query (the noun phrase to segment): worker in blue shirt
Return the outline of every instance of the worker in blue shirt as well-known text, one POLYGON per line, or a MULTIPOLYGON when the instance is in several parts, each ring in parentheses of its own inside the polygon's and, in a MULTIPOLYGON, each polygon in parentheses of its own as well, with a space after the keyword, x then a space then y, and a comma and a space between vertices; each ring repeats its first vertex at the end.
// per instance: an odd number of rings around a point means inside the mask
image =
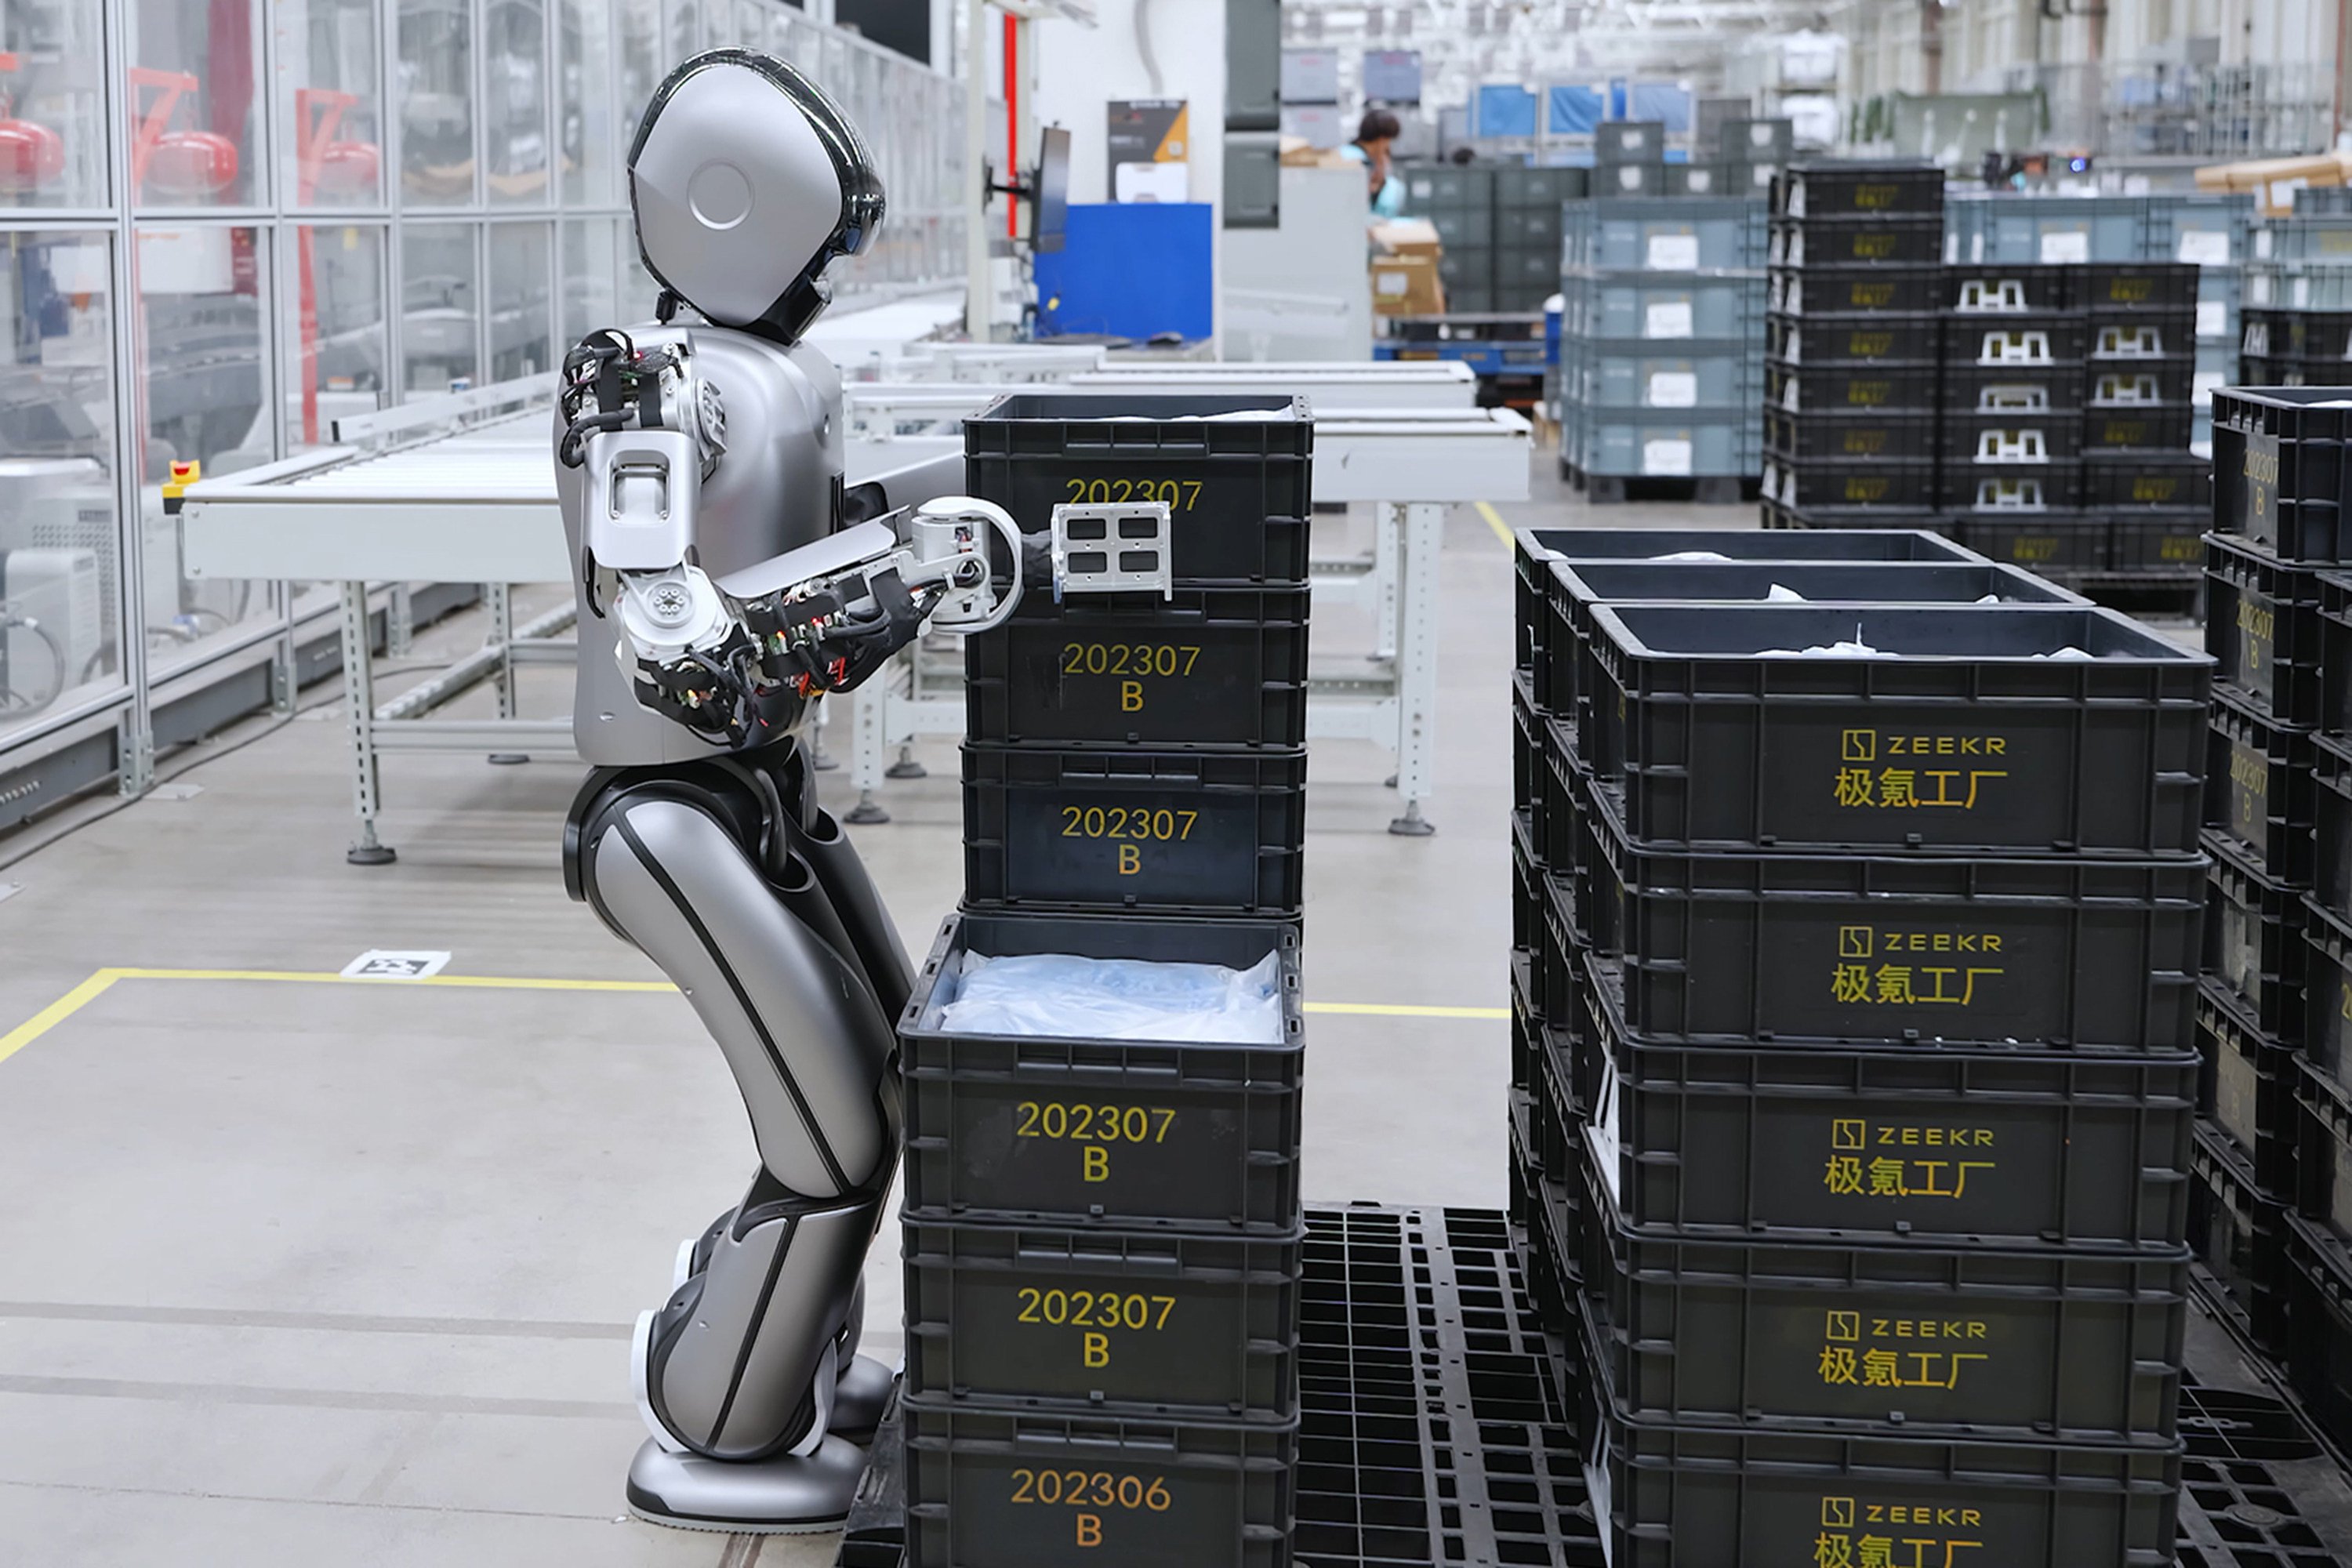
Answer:
POLYGON ((1363 114, 1355 142, 1341 150, 1344 156, 1367 165, 1370 196, 1370 214, 1374 221, 1391 219, 1402 215, 1405 192, 1402 180, 1394 174, 1390 149, 1402 128, 1396 116, 1386 109, 1371 108, 1363 114))

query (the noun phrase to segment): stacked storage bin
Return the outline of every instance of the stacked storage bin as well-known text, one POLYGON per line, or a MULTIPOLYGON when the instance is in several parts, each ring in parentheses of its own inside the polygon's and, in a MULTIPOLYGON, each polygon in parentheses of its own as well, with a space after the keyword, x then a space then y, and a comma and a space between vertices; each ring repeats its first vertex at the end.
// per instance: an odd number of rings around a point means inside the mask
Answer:
POLYGON ((2255 260, 2248 266, 2239 376, 2243 385, 2254 386, 2339 386, 2352 380, 2352 216, 2297 216, 2257 226, 2252 240, 2255 260))
POLYGON ((2087 316, 2081 505, 2108 526, 2105 575, 2117 579, 2179 578, 2195 570, 2200 521, 2210 513, 2210 460, 2190 448, 2200 412, 2210 417, 2210 386, 2202 411, 2198 405, 2199 328, 2207 311, 2199 300, 2205 268, 2184 262, 2093 263, 2072 268, 2073 298, 2087 316))
POLYGON ((1584 1451, 1613 1563, 1996 1561, 2010 1568, 2168 1560, 2181 1474, 2177 1408, 2188 1308, 2187 1183, 2198 1073, 2194 1025, 2205 868, 2197 848, 2210 662, 2039 583, 1985 607, 1589 601, 1578 722, 1586 1061, 1578 1078, 1583 1150, 1584 1451), (1856 642, 1874 652, 1800 662, 1801 650, 1856 642))
POLYGON ((2084 311, 2074 302, 2067 267, 1959 263, 1948 268, 1944 283, 1942 431, 1937 504, 1951 514, 1953 530, 1991 558, 2026 563, 2040 570, 2080 574, 2105 565, 2105 525, 2079 516, 2087 327, 2084 311))
POLYGON ((1933 598, 1969 603, 1987 593, 2031 593, 2030 582, 1931 533, 1857 531, 1804 535, 1703 531, 1521 529, 1516 539, 1517 653, 1513 681, 1514 744, 1512 1027, 1509 1152, 1512 1226, 1565 1394, 1570 1369, 1580 1363, 1583 1178, 1581 1142, 1594 1069, 1585 1001, 1585 880, 1591 858, 1582 804, 1591 787, 1577 740, 1587 700, 1590 606, 1599 591, 1654 597, 1666 583, 1676 595, 1696 599, 1755 598, 1793 582, 1820 596, 1933 598), (1706 563, 1673 559, 1700 553, 1706 563))
POLYGON ((1496 228, 1495 166, 1472 164, 1410 168, 1402 172, 1405 185, 1405 213, 1428 221, 1437 229, 1443 247, 1439 264, 1449 314, 1482 314, 1498 310, 1494 290, 1496 228))
POLYGON ((1768 527, 1870 527, 1921 518, 1935 505, 1943 174, 1934 165, 1858 163, 1794 164, 1775 187, 1769 233, 1763 500, 1768 527))
POLYGON ((2343 458, 2352 430, 2352 388, 2226 389, 2215 396, 2216 501, 2208 638, 2225 684, 2217 711, 2207 813, 2217 861, 2209 996, 2212 1125, 2200 1128, 2202 1249, 2263 1345, 2282 1355, 2308 1409, 2340 1440, 2352 1440, 2352 479, 2343 458))
POLYGON ((1305 1231, 1298 1173, 1302 1058, 1298 968, 1311 426, 1305 405, 1286 399, 1019 394, 966 423, 968 488, 1043 532, 1058 507, 1102 495, 1164 504, 1171 515, 1164 542, 1153 518, 1072 517, 1057 551, 1070 573, 1172 571, 1172 589, 1139 594, 1037 583, 1011 624, 969 641, 969 741, 963 752, 967 894, 925 963, 900 1029, 907 1125, 905 1414, 909 1568, 983 1568, 1107 1558, 1271 1568, 1288 1563, 1299 1437, 1297 1342, 1305 1231), (1276 968, 1279 1039, 1030 1035, 958 1026, 949 1007, 975 960, 1037 954, 1276 968))
POLYGON ((1562 475, 1598 500, 1622 500, 1628 480, 1690 480, 1700 500, 1736 500, 1743 480, 1759 470, 1760 366, 1756 332, 1763 301, 1764 204, 1741 197, 1595 197, 1566 204, 1562 248, 1561 456, 1562 475))
POLYGON ((1495 310, 1508 312, 1540 311, 1559 286, 1563 204, 1585 186, 1588 170, 1505 164, 1492 170, 1495 209, 1495 238, 1491 267, 1495 310))
POLYGON ((1717 183, 1719 194, 1769 198, 1771 188, 1793 155, 1793 121, 1783 119, 1729 119, 1719 124, 1717 144, 1714 153, 1721 175, 1717 183))
POLYGON ((1595 164, 1591 178, 1591 194, 1597 197, 1656 196, 1669 194, 1666 153, 1666 128, 1663 122, 1615 121, 1600 122, 1594 129, 1595 164))

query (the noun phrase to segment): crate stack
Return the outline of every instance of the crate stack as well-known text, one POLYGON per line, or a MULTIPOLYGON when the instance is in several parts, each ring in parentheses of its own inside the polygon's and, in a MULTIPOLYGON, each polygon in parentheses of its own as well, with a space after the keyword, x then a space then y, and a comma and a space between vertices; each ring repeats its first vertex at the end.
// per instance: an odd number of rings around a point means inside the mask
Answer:
POLYGON ((1958 265, 2051 265, 2175 262, 2200 268, 2195 296, 2192 447, 2209 454, 2210 392, 2236 377, 2243 268, 2259 251, 2249 251, 2252 196, 2242 193, 2178 192, 2137 196, 2054 195, 1975 195, 1953 200, 1945 258, 1958 265))
POLYGON ((2258 225, 2252 235, 2254 261, 2248 266, 2238 380, 2248 387, 2339 386, 2352 380, 2352 215, 2306 216, 2299 210, 2296 216, 2258 225))
POLYGON ((1403 169, 1405 215, 1427 220, 1436 229, 1443 247, 1438 264, 1449 313, 1481 314, 1496 311, 1494 262, 1496 228, 1495 167, 1487 164, 1440 165, 1403 169))
POLYGON ((2200 1247, 2257 1342, 2280 1357, 2307 1408, 2339 1441, 2352 1441, 2352 471, 2343 459, 2352 424, 2352 387, 2229 388, 2215 395, 2216 487, 2207 636, 2222 683, 2212 745, 2207 815, 2216 868, 2206 993, 2209 1122, 2200 1128, 2200 1247))
POLYGON ((1769 199, 1772 184, 1781 175, 1794 153, 1793 121, 1783 118, 1766 119, 1728 119, 1719 123, 1709 183, 1717 194, 1769 199))
POLYGON ((1580 169, 1506 164, 1494 168, 1495 240, 1491 267, 1495 309, 1508 312, 1541 311, 1559 287, 1564 203, 1583 193, 1590 172, 1580 169))
POLYGON ((1936 165, 1857 162, 1795 163, 1773 187, 1769 237, 1763 506, 1768 528, 1874 527, 1917 521, 1934 510, 1939 381, 1937 320, 1943 242, 1943 174, 1936 165))
POLYGON ((1745 479, 1758 472, 1760 432, 1763 203, 1739 197, 1597 197, 1566 204, 1558 286, 1562 299, 1559 404, 1562 477, 1597 500, 1622 500, 1629 486, 1661 479, 1691 486, 1699 500, 1736 500, 1745 479))
POLYGON ((1546 945, 1513 964, 1531 1031, 1528 1071, 1569 1129, 1530 1156, 1565 1163, 1563 1200, 1526 1205, 1530 1277, 1556 1281, 1563 1385, 1580 1393, 1580 1434, 1608 1559, 1624 1568, 1687 1563, 1998 1561, 2008 1568, 2168 1560, 2182 1473, 2178 1407, 2187 1319, 2189 1184, 2199 1078, 2196 1005, 2206 866, 2198 850, 2210 662, 2015 568, 1981 561, 1901 565, 1769 561, 1769 550, 1933 537, 1872 532, 1739 536, 1734 563, 1625 562, 1643 545, 1566 531, 1521 536, 1521 731, 1540 734, 1546 779, 1513 831, 1538 868, 1546 945), (1533 1235, 1546 1206, 1567 1215, 1572 1237, 1533 1235), (1807 603, 1757 603, 1774 585, 1807 603))
POLYGON ((1590 193, 1596 197, 1660 196, 1669 194, 1666 126, 1661 121, 1609 121, 1594 127, 1594 165, 1591 175, 1590 193))
POLYGON ((1311 421, 1297 400, 1028 393, 1004 397, 966 424, 967 487, 1051 541, 1052 582, 1036 576, 1012 622, 968 641, 969 740, 963 751, 966 895, 925 963, 899 1030, 907 1138, 905 1460, 909 1568, 995 1568, 1103 1558, 1274 1568, 1289 1561, 1300 1439, 1298 1347, 1305 1237, 1298 1171, 1303 1057, 1298 973, 1311 421), (1013 1033, 1003 1015, 960 1022, 953 1005, 984 963, 1042 955, 1271 968, 1279 1036, 1239 1037, 1208 1020, 1188 1032, 1013 1033))

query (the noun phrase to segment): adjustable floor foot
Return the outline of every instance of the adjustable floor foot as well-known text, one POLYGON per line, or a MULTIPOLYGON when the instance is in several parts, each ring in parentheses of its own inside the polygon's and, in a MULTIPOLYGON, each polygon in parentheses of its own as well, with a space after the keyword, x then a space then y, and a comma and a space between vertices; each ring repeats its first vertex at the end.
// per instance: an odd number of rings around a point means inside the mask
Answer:
POLYGON ((628 1511, 650 1522, 669 1527, 725 1532, 793 1533, 836 1530, 846 1518, 867 1463, 864 1451, 845 1438, 829 1436, 810 1455, 740 1464, 669 1451, 649 1438, 640 1448, 630 1468, 626 1492, 628 1511))
POLYGON ((889 814, 877 802, 871 791, 862 791, 857 804, 843 816, 843 821, 854 825, 866 825, 886 823, 891 820, 889 814))

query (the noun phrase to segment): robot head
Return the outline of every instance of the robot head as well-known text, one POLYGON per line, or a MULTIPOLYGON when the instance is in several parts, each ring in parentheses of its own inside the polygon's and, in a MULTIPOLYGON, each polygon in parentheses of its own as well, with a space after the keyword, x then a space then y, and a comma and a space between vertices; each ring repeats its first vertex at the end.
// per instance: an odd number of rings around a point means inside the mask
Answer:
POLYGON ((792 67, 755 51, 722 47, 699 54, 678 67, 659 87, 646 112, 629 155, 632 200, 642 257, 653 276, 670 292, 711 321, 790 343, 797 341, 830 300, 823 275, 835 257, 860 254, 870 246, 884 215, 884 193, 861 137, 836 105, 792 67))

